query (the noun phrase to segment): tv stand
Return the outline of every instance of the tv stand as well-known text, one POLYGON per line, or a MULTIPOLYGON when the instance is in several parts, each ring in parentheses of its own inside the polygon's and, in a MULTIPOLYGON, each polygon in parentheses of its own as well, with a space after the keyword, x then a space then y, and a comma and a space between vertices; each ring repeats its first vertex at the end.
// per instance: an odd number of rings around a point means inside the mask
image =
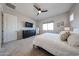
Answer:
POLYGON ((36 30, 24 30, 22 31, 23 39, 36 35, 36 30))

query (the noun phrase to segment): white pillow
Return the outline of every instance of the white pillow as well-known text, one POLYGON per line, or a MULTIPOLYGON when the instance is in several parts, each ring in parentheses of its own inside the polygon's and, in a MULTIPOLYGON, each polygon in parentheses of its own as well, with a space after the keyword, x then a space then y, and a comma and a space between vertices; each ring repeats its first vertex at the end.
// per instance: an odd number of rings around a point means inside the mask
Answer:
POLYGON ((79 34, 75 33, 70 33, 72 34, 68 37, 67 41, 68 39, 68 43, 70 46, 79 47, 79 34))
POLYGON ((68 38, 70 34, 71 33, 67 31, 64 31, 60 32, 59 36, 60 40, 65 41, 67 41, 68 38))

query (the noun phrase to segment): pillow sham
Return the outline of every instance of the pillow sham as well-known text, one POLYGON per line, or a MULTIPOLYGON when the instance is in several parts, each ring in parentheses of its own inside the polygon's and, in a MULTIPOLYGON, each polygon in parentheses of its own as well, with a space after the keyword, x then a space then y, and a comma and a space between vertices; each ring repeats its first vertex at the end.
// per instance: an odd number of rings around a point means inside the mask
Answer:
POLYGON ((75 33, 71 33, 71 34, 68 38, 68 43, 70 46, 79 47, 79 34, 75 33))
POLYGON ((59 35, 60 39, 63 41, 67 41, 68 37, 69 37, 70 33, 69 31, 62 31, 59 35))

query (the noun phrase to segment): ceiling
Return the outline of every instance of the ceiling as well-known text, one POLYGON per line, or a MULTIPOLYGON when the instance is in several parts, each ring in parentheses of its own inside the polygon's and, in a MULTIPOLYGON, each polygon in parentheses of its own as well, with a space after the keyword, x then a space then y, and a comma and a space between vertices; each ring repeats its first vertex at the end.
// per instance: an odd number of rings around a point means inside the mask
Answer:
POLYGON ((56 15, 58 15, 65 12, 69 11, 73 4, 71 3, 38 3, 39 6, 43 9, 47 9, 48 11, 49 12, 42 13, 37 16, 38 11, 33 7, 34 3, 15 3, 14 5, 16 6, 16 10, 21 13, 35 20, 40 20, 44 19, 55 16, 56 15))

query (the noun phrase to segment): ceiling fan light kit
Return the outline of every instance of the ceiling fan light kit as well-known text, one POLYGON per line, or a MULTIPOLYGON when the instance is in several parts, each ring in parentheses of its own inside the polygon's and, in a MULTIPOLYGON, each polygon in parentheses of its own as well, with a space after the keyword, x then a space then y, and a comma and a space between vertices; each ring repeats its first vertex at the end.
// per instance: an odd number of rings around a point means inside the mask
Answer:
POLYGON ((40 15, 41 12, 42 11, 38 11, 40 15))

